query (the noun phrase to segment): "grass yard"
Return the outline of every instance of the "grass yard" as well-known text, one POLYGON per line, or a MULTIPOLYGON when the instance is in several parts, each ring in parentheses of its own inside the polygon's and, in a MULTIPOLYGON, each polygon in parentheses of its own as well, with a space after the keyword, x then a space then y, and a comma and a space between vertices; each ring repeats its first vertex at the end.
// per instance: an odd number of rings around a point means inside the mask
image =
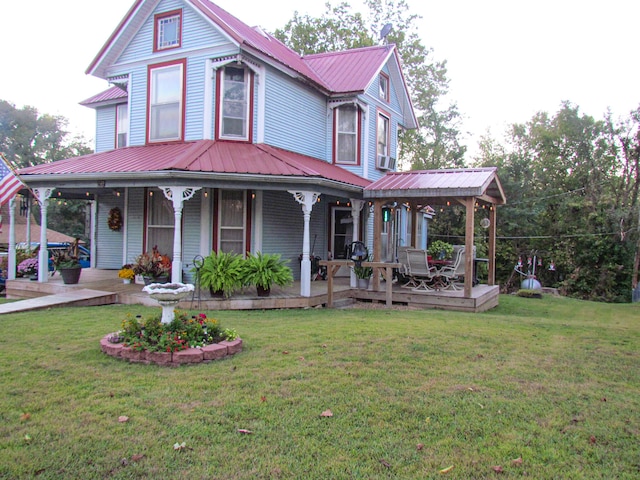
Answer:
POLYGON ((102 354, 98 339, 117 329, 126 314, 158 315, 161 309, 129 306, 58 309, 0 316, 0 478, 297 479, 476 479, 489 478, 636 479, 640 477, 640 309, 638 305, 608 305, 561 298, 526 299, 502 295, 499 307, 482 315, 439 311, 392 311, 371 309, 228 312, 205 312, 242 335, 245 351, 226 360, 177 369, 126 363, 102 354), (320 416, 329 409, 333 416, 320 416))

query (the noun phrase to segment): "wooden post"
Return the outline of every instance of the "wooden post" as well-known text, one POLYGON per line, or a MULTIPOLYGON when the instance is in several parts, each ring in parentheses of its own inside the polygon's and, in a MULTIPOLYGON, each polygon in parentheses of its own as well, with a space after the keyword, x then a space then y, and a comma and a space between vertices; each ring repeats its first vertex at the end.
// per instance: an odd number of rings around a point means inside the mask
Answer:
POLYGON ((475 197, 469 197, 465 199, 466 211, 465 240, 465 270, 464 293, 464 298, 471 298, 472 294, 474 263, 473 253, 474 239, 475 197))
POLYGON ((489 218, 490 224, 489 228, 488 261, 488 285, 491 286, 495 285, 495 277, 496 255, 496 231, 497 213, 496 204, 491 204, 489 212, 489 218))
MULTIPOLYGON (((374 248, 373 257, 373 262, 381 262, 381 239, 383 222, 382 215, 382 207, 385 199, 376 199, 374 202, 374 240, 373 244, 374 248)), ((379 290, 380 282, 379 275, 374 275, 372 279, 372 286, 373 290, 377 291, 379 290)))
POLYGON ((417 230, 418 216, 418 203, 414 202, 410 204, 411 212, 411 218, 412 222, 411 227, 411 244, 414 248, 418 248, 417 239, 417 234, 418 228, 417 230))

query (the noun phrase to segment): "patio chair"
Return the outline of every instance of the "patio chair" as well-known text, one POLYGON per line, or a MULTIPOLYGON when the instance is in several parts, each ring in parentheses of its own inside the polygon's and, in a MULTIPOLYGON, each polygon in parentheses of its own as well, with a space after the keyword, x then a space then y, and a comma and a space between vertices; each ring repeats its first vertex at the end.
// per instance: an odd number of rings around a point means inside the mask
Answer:
POLYGON ((407 255, 407 251, 410 247, 402 246, 404 247, 398 247, 397 260, 402 266, 398 269, 398 281, 402 283, 402 288, 414 288, 418 285, 414 279, 410 275, 410 271, 408 263, 407 255))
POLYGON ((428 291, 435 289, 431 286, 439 275, 439 272, 437 268, 429 265, 426 250, 414 249, 407 249, 407 264, 409 268, 409 276, 416 285, 412 290, 417 291, 421 290, 428 291))
POLYGON ((457 251, 456 257, 452 265, 443 267, 439 270, 439 274, 445 284, 445 288, 450 288, 457 291, 460 287, 461 278, 463 278, 465 274, 465 247, 459 247, 457 251))

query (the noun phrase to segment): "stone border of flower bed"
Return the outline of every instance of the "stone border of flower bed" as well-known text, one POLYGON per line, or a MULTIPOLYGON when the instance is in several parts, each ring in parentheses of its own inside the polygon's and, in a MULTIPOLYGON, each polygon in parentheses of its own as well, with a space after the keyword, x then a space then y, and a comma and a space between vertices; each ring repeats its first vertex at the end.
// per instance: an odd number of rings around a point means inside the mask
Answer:
POLYGON ((154 364, 162 366, 175 366, 202 363, 220 359, 233 355, 242 351, 242 339, 240 338, 230 341, 223 341, 219 343, 207 345, 200 348, 190 348, 176 352, 162 352, 136 351, 129 347, 125 347, 122 343, 111 343, 108 338, 114 334, 108 334, 100 340, 101 351, 108 355, 134 363, 154 364))

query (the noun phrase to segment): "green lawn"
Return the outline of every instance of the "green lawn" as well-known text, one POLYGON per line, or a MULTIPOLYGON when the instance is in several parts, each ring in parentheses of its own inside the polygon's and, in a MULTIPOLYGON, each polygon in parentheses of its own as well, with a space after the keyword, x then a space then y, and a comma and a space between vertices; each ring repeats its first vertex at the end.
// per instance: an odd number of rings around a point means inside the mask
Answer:
POLYGON ((499 307, 482 315, 439 311, 394 311, 366 309, 229 312, 205 312, 242 335, 245 351, 227 360, 181 368, 167 368, 126 363, 100 353, 99 339, 118 328, 126 313, 157 314, 161 309, 129 306, 60 309, 0 316, 0 478, 298 479, 559 478, 635 479, 640 476, 640 306, 580 302, 563 298, 529 299, 501 296, 499 307), (185 442, 186 448, 175 450, 173 444, 185 442), (320 416, 329 409, 332 417, 320 416), (453 465, 447 474, 439 471, 453 465))

